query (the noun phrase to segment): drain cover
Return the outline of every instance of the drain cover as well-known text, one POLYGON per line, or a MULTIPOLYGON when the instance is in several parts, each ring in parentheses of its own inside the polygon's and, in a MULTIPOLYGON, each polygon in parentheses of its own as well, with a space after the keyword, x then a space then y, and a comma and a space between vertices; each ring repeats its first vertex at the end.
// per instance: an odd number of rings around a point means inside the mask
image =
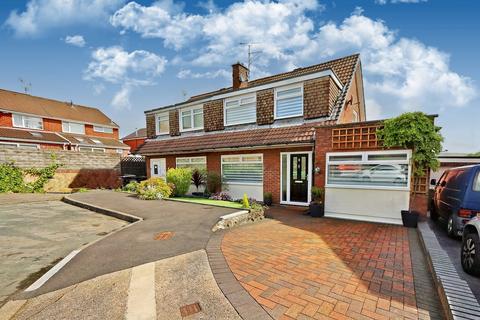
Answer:
POLYGON ((174 232, 166 231, 165 232, 161 232, 155 235, 153 239, 156 240, 167 240, 171 238, 174 234, 174 232))
POLYGON ((202 310, 200 305, 199 302, 198 302, 191 304, 180 307, 180 312, 182 317, 185 317, 199 312, 202 310))

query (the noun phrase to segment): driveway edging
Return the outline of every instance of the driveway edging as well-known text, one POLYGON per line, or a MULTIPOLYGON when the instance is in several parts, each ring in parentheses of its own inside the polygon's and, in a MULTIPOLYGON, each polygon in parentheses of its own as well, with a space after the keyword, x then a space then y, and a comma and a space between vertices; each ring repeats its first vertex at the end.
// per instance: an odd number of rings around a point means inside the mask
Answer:
POLYGON ((479 319, 480 315, 480 306, 466 281, 460 278, 448 255, 440 245, 436 236, 429 226, 427 221, 418 222, 418 231, 422 246, 426 254, 429 267, 432 273, 436 288, 447 319, 479 319))
POLYGON ((99 206, 95 206, 85 202, 73 199, 68 196, 64 196, 62 199, 63 202, 99 213, 132 223, 137 222, 143 220, 143 218, 133 215, 118 211, 111 209, 104 208, 99 206))
POLYGON ((227 299, 237 312, 241 318, 246 320, 267 319, 273 319, 243 287, 237 280, 230 269, 221 250, 221 246, 222 240, 225 234, 226 230, 217 230, 210 238, 207 244, 206 249, 207 255, 211 270, 217 284, 227 299))

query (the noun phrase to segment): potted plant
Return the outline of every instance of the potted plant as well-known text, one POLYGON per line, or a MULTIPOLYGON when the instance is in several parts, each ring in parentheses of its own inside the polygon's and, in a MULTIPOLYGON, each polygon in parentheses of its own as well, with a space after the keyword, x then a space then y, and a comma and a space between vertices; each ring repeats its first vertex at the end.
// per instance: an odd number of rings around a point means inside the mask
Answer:
POLYGON ((309 210, 310 216, 315 217, 323 217, 324 215, 324 202, 323 204, 324 189, 319 187, 313 186, 311 190, 311 195, 312 199, 309 206, 309 210))
POLYGON ((265 195, 264 196, 263 201, 264 205, 269 206, 271 206, 273 201, 272 198, 272 194, 271 192, 267 192, 263 194, 265 195))
POLYGON ((378 140, 382 140, 384 148, 404 148, 412 150, 412 168, 409 209, 401 211, 402 220, 404 227, 416 227, 420 213, 412 209, 417 193, 415 186, 415 179, 423 176, 427 173, 429 169, 436 170, 439 165, 437 158, 442 149, 442 144, 443 138, 440 133, 440 127, 435 126, 432 118, 421 112, 407 112, 395 118, 384 121, 384 126, 377 131, 378 140))

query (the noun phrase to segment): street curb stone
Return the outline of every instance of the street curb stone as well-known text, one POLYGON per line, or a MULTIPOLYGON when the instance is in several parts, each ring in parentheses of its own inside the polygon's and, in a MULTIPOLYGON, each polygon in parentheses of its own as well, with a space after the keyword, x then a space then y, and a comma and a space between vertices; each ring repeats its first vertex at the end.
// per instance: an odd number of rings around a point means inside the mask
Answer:
POLYGON ((225 296, 238 313, 242 319, 248 320, 252 320, 273 319, 255 300, 243 287, 237 280, 230 269, 221 250, 221 243, 226 231, 222 230, 219 230, 211 236, 207 244, 206 250, 210 266, 215 279, 219 287, 225 296))
POLYGON ((460 278, 448 255, 440 245, 435 235, 426 221, 418 223, 418 231, 422 245, 427 255, 427 260, 432 273, 437 290, 447 318, 454 320, 480 319, 480 306, 472 292, 467 282, 460 278))

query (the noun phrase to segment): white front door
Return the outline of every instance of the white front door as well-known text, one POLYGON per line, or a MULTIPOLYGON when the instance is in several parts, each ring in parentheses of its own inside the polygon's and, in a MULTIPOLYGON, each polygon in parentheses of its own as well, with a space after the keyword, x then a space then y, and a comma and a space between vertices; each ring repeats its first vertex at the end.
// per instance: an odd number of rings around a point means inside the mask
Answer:
POLYGON ((166 175, 166 159, 164 158, 160 158, 156 159, 150 159, 150 163, 151 177, 160 177, 164 179, 165 179, 166 175))

